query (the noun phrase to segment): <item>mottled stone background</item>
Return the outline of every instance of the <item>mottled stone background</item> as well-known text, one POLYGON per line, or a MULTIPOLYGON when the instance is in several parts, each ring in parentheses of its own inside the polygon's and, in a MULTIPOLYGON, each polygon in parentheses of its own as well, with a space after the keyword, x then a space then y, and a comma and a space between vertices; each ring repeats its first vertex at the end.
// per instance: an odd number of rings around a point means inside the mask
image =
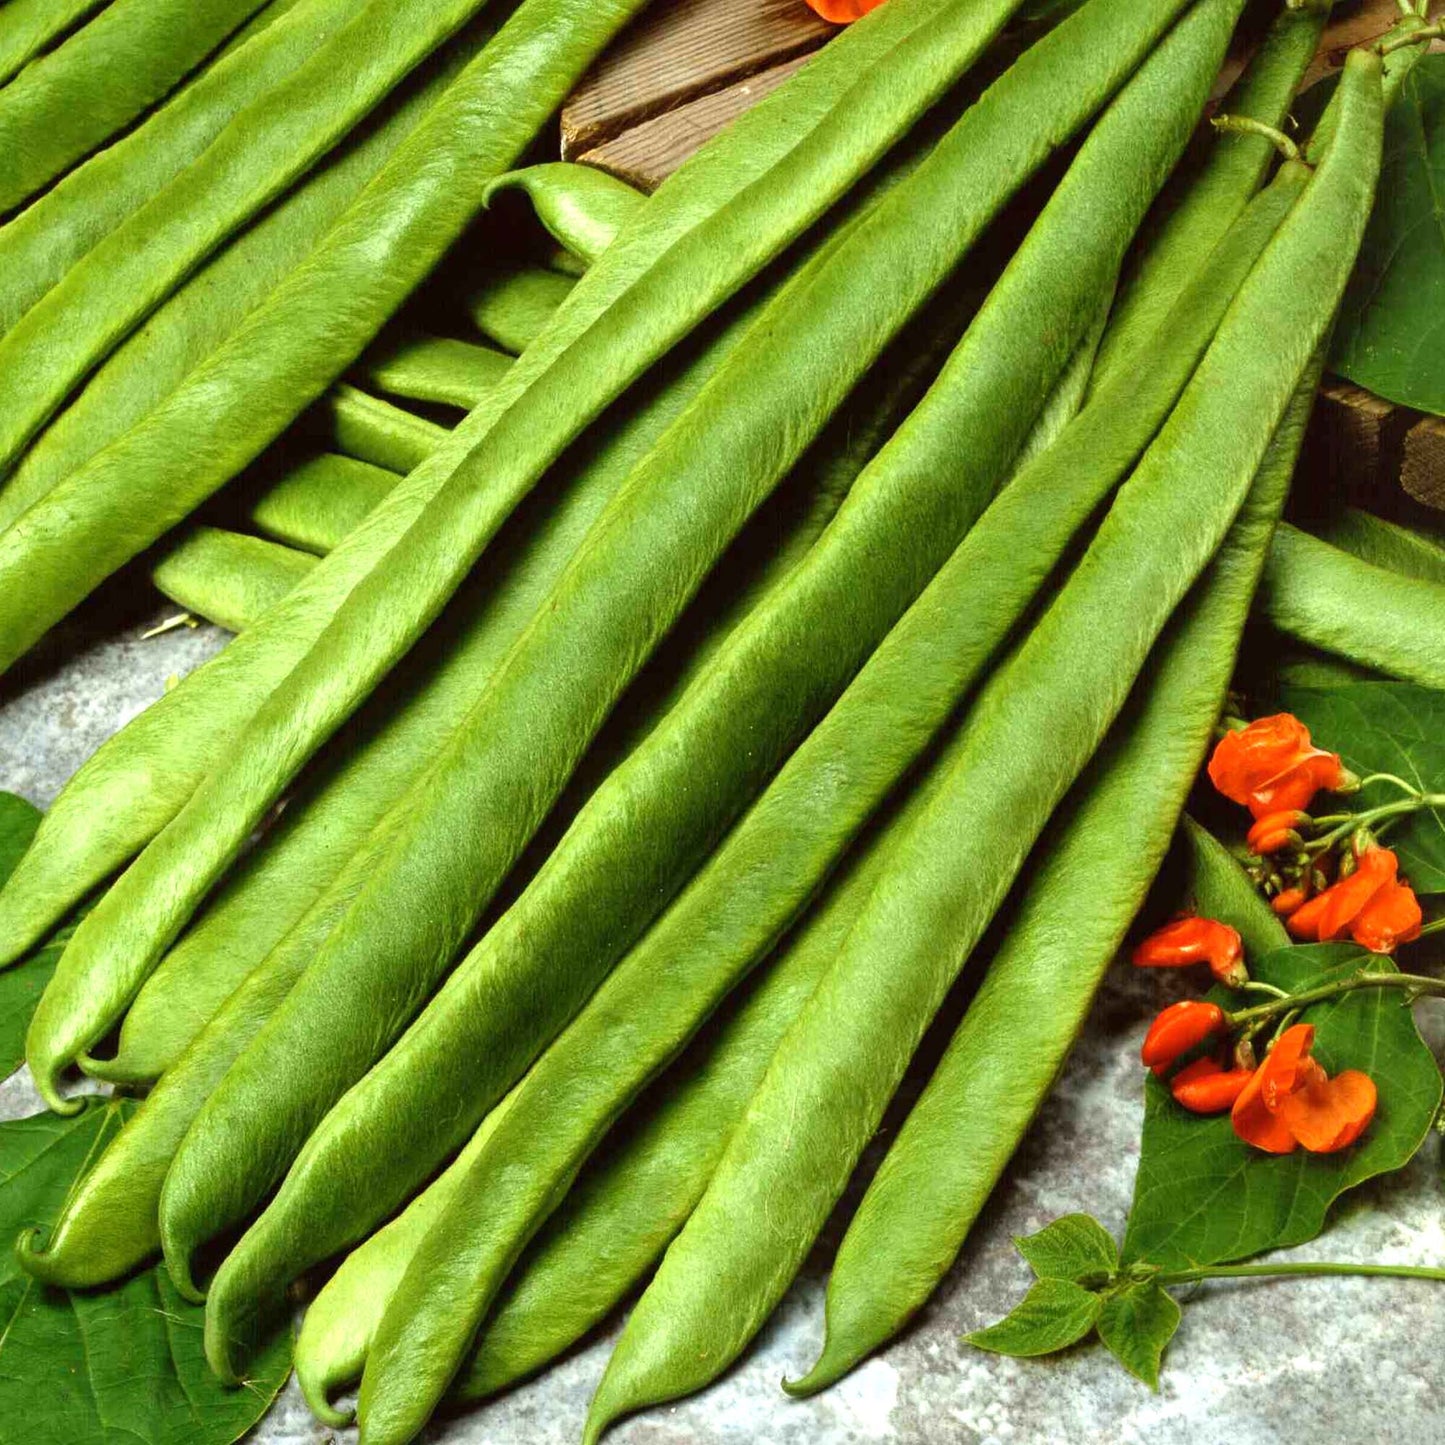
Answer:
MULTIPOLYGON (((1026 1287, 1027 1275, 1010 1242, 1064 1212, 1089 1209, 1120 1233, 1132 1185, 1142 1108, 1137 1049, 1160 985, 1116 969, 1057 1088, 942 1290, 909 1334, 842 1383, 810 1402, 789 1402, 777 1388, 779 1377, 806 1369, 820 1341, 822 1293, 833 1232, 741 1366, 703 1395, 627 1422, 610 1437, 620 1445, 841 1445, 879 1441, 929 1445, 1095 1441, 1201 1445, 1435 1445, 1445 1434, 1445 1288, 1425 1283, 1349 1280, 1208 1285, 1188 1301, 1158 1395, 1151 1395, 1093 1346, 1050 1361, 1015 1362, 985 1355, 959 1343, 959 1334, 1002 1315, 1026 1287)), ((144 642, 137 623, 76 636, 0 694, 0 786, 47 806, 68 776, 104 738, 162 692, 167 678, 195 666, 225 640, 215 629, 179 630, 144 642)), ((1295 1257, 1445 1263, 1445 1196, 1438 1140, 1432 1138, 1409 1170, 1347 1199, 1327 1236, 1295 1257)), ((432 1428, 428 1445, 558 1445, 575 1440, 609 1345, 606 1337, 575 1353, 541 1379, 487 1408, 432 1428)), ((311 1445, 354 1438, 316 1425, 291 1387, 252 1438, 267 1445, 311 1445)), ((0 1118, 20 1117, 40 1107, 24 1074, 0 1085, 0 1118)), ((1428 1018, 1437 1046, 1445 1035, 1445 1017, 1428 1018)))

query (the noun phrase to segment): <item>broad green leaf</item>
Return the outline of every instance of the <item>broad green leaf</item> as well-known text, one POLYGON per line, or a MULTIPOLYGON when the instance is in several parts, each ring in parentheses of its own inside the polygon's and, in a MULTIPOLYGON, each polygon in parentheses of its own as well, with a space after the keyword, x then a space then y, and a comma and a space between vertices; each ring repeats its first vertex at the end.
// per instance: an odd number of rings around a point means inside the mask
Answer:
POLYGON ((1413 66, 1387 116, 1383 164, 1374 209, 1335 330, 1331 367, 1387 400, 1445 415, 1445 205, 1445 55, 1428 55, 1413 66))
POLYGON ((1154 1279, 1132 1283, 1105 1298, 1097 1323, 1098 1336, 1124 1367, 1153 1390, 1157 1391, 1159 1371, 1163 1353, 1177 1329, 1181 1318, 1180 1306, 1154 1279))
POLYGON ((27 801, 11 793, 0 791, 0 885, 7 879, 28 847, 41 819, 41 812, 27 801))
MULTIPOLYGON (((24 1058, 23 1041, 30 1017, 58 959, 59 948, 47 946, 0 973, 0 1079, 17 1069, 24 1058)), ((41 812, 25 800, 11 793, 0 792, 0 887, 8 879, 28 846, 41 820, 41 812)))
MULTIPOLYGON (((1141 1154, 1123 1252, 1125 1258, 1171 1269, 1237 1260, 1309 1240, 1322 1230, 1330 1205, 1343 1191, 1407 1163, 1427 1135, 1442 1098, 1441 1073, 1416 1028, 1412 1012, 1397 990, 1365 989, 1308 1010, 1303 1018, 1316 1026, 1315 1056, 1331 1075, 1349 1067, 1366 1071, 1380 1091, 1377 1115, 1360 1141, 1337 1154, 1270 1156, 1247 1145, 1234 1134, 1228 1115, 1204 1119, 1178 1107, 1161 1081, 1148 1077, 1141 1154)), ((1256 978, 1293 992, 1356 973, 1362 965, 1388 970, 1389 963, 1350 944, 1289 947, 1266 956, 1255 969, 1256 978)))
POLYGON ((1118 1268, 1119 1256, 1115 1241, 1098 1221, 1088 1215, 1077 1213, 1060 1217, 1033 1235, 1015 1238, 1015 1245, 1040 1279, 1061 1279, 1076 1283, 1100 1274, 1110 1275, 1118 1268))
POLYGON ((53 1222, 71 1185, 120 1126, 131 1104, 96 1101, 75 1117, 43 1115, 0 1125, 0 1321, 0 1426, 24 1426, 12 1434, 0 1428, 5 1439, 37 1445, 226 1445, 244 1435, 269 1406, 290 1369, 290 1340, 281 1337, 258 1359, 255 1377, 240 1389, 225 1389, 209 1372, 202 1353, 202 1309, 180 1300, 163 1269, 154 1268, 104 1292, 79 1293, 43 1288, 19 1268, 8 1245, 22 1229, 53 1222))
MULTIPOLYGON (((0 1079, 18 1070, 24 1059, 24 1041, 29 1022, 75 924, 72 919, 43 946, 6 969, 0 969, 0 1079)), ((19 863, 41 821, 42 813, 27 801, 8 792, 0 792, 0 887, 19 863)))
MULTIPOLYGON (((1303 720, 1317 745, 1339 752, 1348 767, 1362 776, 1379 772, 1393 773, 1422 790, 1445 793, 1445 692, 1402 683, 1353 683, 1330 688, 1284 687, 1279 692, 1280 705, 1303 720)), ((1402 871, 1419 894, 1445 893, 1445 809, 1423 810, 1389 829, 1384 840, 1399 854, 1402 871)), ((1354 811, 1401 798, 1400 789, 1377 783, 1347 802, 1354 811)))
POLYGON ((1077 1343, 1091 1332, 1100 1313, 1101 1301, 1098 1295, 1064 1279, 1041 1279, 1036 1281, 1020 1304, 999 1323, 965 1336, 967 1342, 988 1351, 1018 1357, 1034 1357, 1057 1352, 1077 1343))

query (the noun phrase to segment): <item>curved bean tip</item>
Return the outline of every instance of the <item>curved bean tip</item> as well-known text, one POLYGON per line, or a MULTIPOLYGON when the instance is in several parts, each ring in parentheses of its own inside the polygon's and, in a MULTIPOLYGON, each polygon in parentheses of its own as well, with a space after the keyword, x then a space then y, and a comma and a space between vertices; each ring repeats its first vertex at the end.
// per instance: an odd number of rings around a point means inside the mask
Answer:
POLYGON ((313 1373, 299 1358, 296 1363, 297 1382, 309 1408, 321 1423, 333 1429, 344 1429, 355 1423, 356 1413, 354 1409, 344 1411, 334 1403, 332 1397, 333 1391, 341 1389, 346 1382, 336 1378, 329 1372, 313 1373))

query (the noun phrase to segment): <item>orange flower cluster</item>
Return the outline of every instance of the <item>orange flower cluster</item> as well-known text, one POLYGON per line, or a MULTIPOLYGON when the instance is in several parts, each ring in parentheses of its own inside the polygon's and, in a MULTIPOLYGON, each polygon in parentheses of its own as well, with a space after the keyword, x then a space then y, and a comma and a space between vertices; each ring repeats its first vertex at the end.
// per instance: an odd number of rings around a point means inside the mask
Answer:
POLYGON ((1285 1030, 1261 1064, 1254 1068, 1247 1044, 1236 1050, 1234 1059, 1225 1058, 1233 1021, 1219 1005, 1203 1000, 1185 1000, 1167 1007, 1153 1021, 1141 1051, 1142 1062, 1161 1078, 1177 1067, 1169 1084, 1173 1099, 1190 1112, 1209 1115, 1230 1111, 1233 1130, 1243 1141, 1270 1154, 1288 1154, 1301 1147, 1312 1153, 1337 1152, 1356 1141, 1374 1117, 1377 1100, 1376 1086, 1366 1073, 1348 1069, 1331 1079, 1310 1053, 1314 1040, 1313 1026, 1299 1023, 1285 1030))
POLYGON ((1338 755, 1315 747, 1305 726, 1290 714, 1277 714, 1226 734, 1216 747, 1208 765, 1208 774, 1219 792, 1250 809, 1256 819, 1246 838, 1250 851, 1261 858, 1290 848, 1301 854, 1294 864, 1285 864, 1270 885, 1281 889, 1271 902, 1275 912, 1286 920, 1291 935, 1303 941, 1326 942, 1349 938, 1374 952, 1387 953, 1419 936, 1423 920, 1419 902, 1409 885, 1398 878, 1397 854, 1372 842, 1363 842, 1345 859, 1336 882, 1328 885, 1327 859, 1306 853, 1302 831, 1313 823, 1307 809, 1317 791, 1355 785, 1338 755))

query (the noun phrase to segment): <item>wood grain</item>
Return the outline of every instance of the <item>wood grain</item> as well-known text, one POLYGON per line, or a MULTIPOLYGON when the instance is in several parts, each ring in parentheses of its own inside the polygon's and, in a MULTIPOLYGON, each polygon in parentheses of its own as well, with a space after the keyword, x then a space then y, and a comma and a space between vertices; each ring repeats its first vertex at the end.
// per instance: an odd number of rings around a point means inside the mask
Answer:
POLYGON ((707 141, 799 69, 809 59, 806 54, 640 124, 584 154, 578 159, 608 172, 649 193, 707 141))
POLYGON ((571 159, 596 149, 628 129, 707 94, 732 87, 737 82, 821 46, 838 28, 819 19, 801 0, 676 0, 652 7, 617 41, 589 72, 563 108, 561 126, 563 158, 571 159))
POLYGON ((1405 434, 1400 479, 1406 493, 1415 500, 1429 507, 1445 510, 1445 418, 1424 415, 1405 434))

